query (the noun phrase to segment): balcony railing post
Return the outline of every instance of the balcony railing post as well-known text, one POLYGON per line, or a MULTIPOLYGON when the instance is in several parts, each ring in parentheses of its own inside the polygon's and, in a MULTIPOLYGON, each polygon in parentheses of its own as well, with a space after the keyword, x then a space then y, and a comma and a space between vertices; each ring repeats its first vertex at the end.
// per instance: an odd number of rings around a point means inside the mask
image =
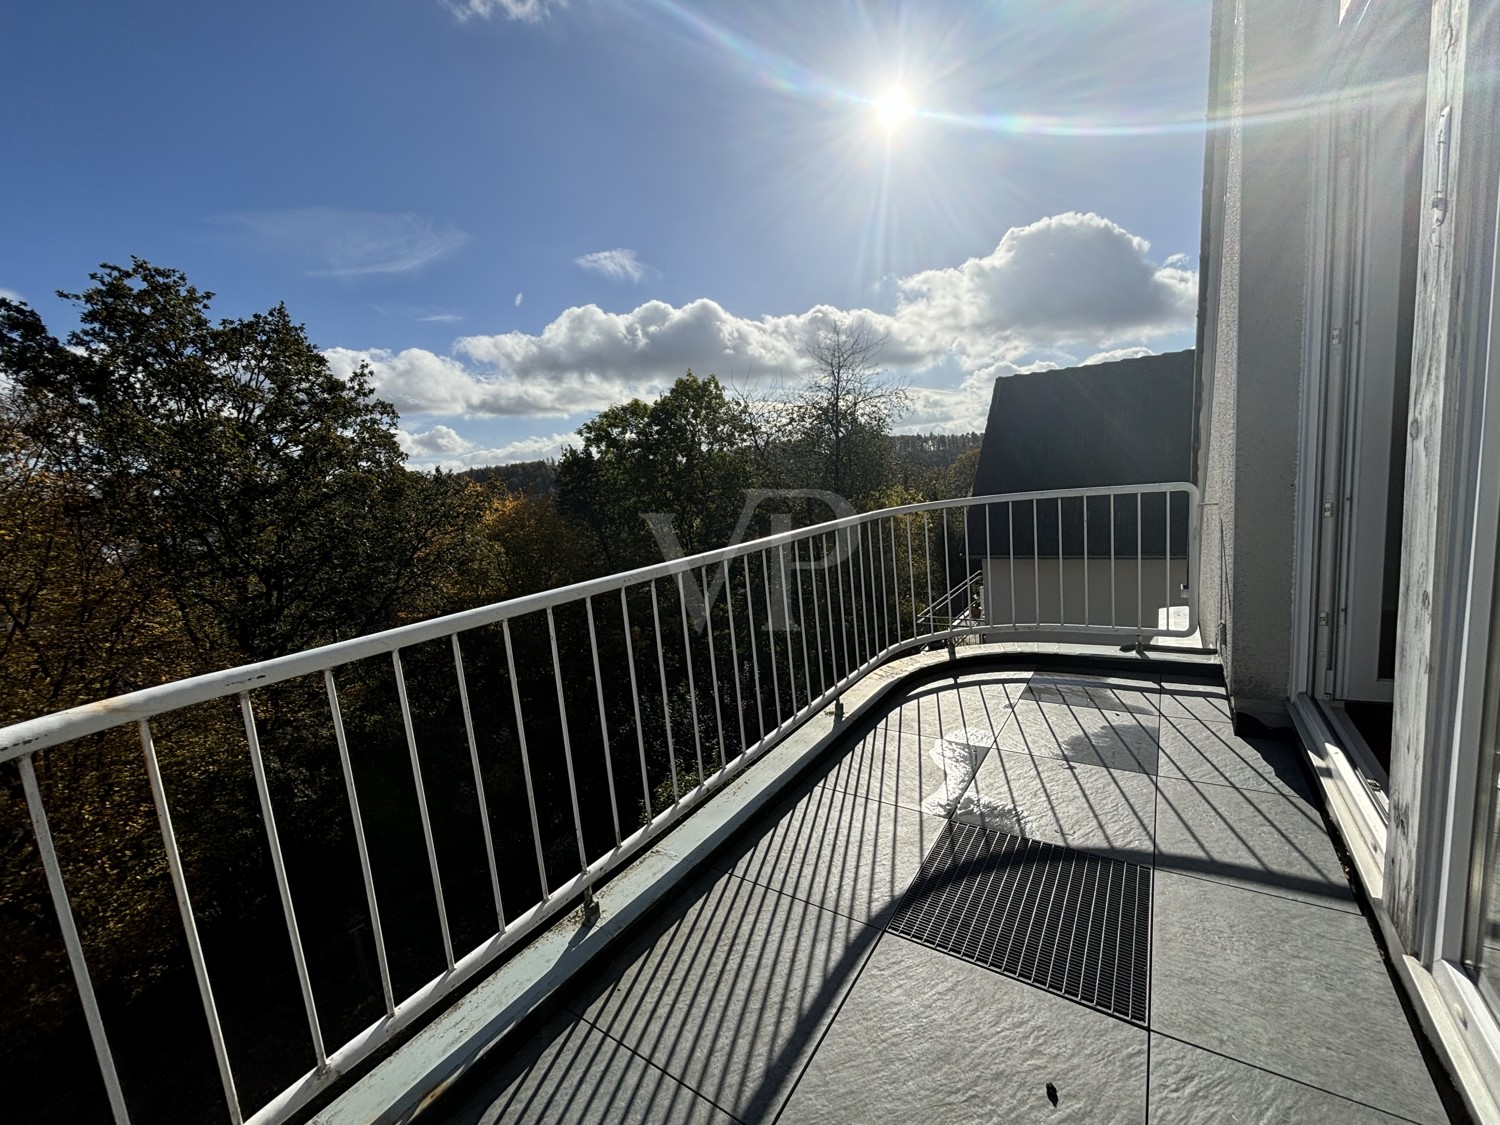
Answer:
POLYGON ((412 769, 424 841, 435 897, 447 968, 450 972, 456 963, 436 852, 435 842, 409 702, 400 651, 396 648, 391 654, 396 677, 396 684, 412 769))
POLYGON ((767 716, 763 700, 754 610, 753 605, 754 596, 749 554, 742 556, 745 583, 747 622, 752 664, 752 676, 755 689, 757 712, 757 744, 764 742, 767 716))
MULTIPOLYGON (((334 734, 349 803, 363 881, 387 1017, 394 1014, 395 1002, 387 954, 366 837, 355 784, 346 734, 332 668, 324 671, 325 687, 329 702, 334 734)), ((503 931, 505 921, 501 916, 501 927, 503 931)))
POLYGON ((635 658, 626 587, 622 586, 620 590, 623 629, 626 643, 628 665, 640 763, 644 805, 648 822, 655 817, 644 746, 644 736, 635 658))
POLYGON ((502 630, 517 730, 517 734, 535 850, 535 855, 543 902, 550 898, 550 888, 546 870, 539 818, 537 811, 534 785, 530 766, 524 718, 508 617, 502 621, 502 630))
POLYGON ((275 880, 280 898, 296 973, 302 997, 317 1068, 320 1072, 327 1068, 327 1058, 300 931, 291 894, 269 789, 268 779, 249 692, 241 692, 239 699, 255 785, 261 809, 275 880))
POLYGON ((655 646, 656 650, 671 781, 672 785, 674 806, 681 798, 682 794, 678 778, 673 732, 672 728, 673 724, 665 670, 664 655, 656 582, 654 578, 650 584, 655 646))
POLYGON ((471 766, 494 903, 500 931, 505 930, 505 919, 498 875, 498 867, 493 841, 483 775, 480 763, 459 638, 455 632, 450 639, 471 766))
POLYGON ((772 674, 773 700, 775 705, 776 723, 776 730, 780 730, 783 724, 778 664, 776 647, 774 611, 771 599, 769 581, 769 564, 766 551, 762 550, 759 554, 762 570, 762 584, 765 601, 767 625, 767 634, 766 641, 770 658, 772 674))
POLYGON ((700 568, 699 577, 704 595, 704 632, 709 655, 711 678, 711 687, 719 756, 719 769, 723 770, 727 765, 723 727, 721 690, 717 669, 716 653, 714 643, 713 612, 713 604, 717 597, 711 597, 706 568, 700 568))
POLYGON ((186 882, 185 871, 180 854, 149 723, 144 719, 138 723, 139 736, 168 866, 188 948, 232 1125, 242 1125, 243 1119, 226 1045, 186 882))
POLYGON ((684 662, 688 684, 698 782, 700 786, 705 783, 706 775, 703 763, 701 737, 701 718, 697 698, 684 585, 682 572, 678 572, 676 576, 682 630, 684 662))
POLYGON ((808 647, 808 631, 806 627, 805 594, 803 587, 799 545, 801 541, 793 541, 794 554, 793 569, 795 573, 798 593, 798 628, 801 636, 804 670, 804 689, 809 705, 817 693, 813 690, 808 647))
POLYGON ((54 909, 108 1099, 116 1125, 128 1125, 130 1118, 86 961, 35 773, 32 753, 20 758, 18 763, 26 802, 54 909))
POLYGON ((749 747, 747 742, 744 718, 744 705, 742 687, 742 679, 733 618, 733 600, 728 560, 721 560, 721 566, 726 604, 726 619, 730 642, 737 718, 740 737, 739 751, 741 755, 748 753, 749 747))
POLYGON ((571 745, 571 736, 565 694, 562 680, 556 628, 553 610, 550 606, 546 612, 557 700, 563 745, 564 761, 575 828, 575 833, 581 871, 586 871, 589 863, 583 831, 575 769, 571 745))
POLYGON ((584 598, 589 634, 592 665, 597 698, 601 740, 611 811, 615 843, 618 848, 622 841, 619 813, 609 738, 608 721, 603 690, 592 596, 584 598))

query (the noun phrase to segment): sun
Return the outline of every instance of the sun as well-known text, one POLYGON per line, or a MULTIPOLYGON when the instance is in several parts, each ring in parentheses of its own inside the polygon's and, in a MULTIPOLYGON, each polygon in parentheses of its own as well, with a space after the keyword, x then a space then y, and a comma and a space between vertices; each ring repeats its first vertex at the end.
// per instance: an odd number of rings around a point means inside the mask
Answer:
POLYGON ((877 120, 888 133, 892 133, 915 113, 915 109, 909 97, 902 87, 895 85, 873 102, 877 120))

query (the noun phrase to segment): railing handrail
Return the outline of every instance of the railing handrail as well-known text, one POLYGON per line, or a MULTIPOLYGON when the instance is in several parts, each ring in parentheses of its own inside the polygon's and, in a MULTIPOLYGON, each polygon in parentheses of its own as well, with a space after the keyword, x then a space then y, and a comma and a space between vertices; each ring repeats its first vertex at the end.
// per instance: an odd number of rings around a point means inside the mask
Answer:
POLYGON ((0 763, 43 749, 188 706, 329 670, 352 662, 539 611, 788 544, 814 534, 826 534, 875 520, 952 508, 1087 496, 1116 496, 1187 492, 1191 507, 1197 504, 1197 488, 1186 481, 1048 490, 967 497, 916 503, 861 513, 744 542, 413 623, 285 655, 153 686, 0 727, 0 763))

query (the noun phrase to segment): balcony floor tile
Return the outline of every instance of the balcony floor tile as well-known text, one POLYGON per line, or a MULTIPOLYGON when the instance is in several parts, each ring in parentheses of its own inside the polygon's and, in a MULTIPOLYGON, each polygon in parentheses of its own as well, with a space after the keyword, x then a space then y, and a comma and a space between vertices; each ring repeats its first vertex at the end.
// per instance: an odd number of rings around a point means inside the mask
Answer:
POLYGON ((687 889, 671 911, 626 947, 574 1003, 574 1012, 743 1121, 771 1120, 787 1096, 880 933, 876 928, 716 871, 687 889))
POLYGON ((823 786, 812 786, 795 795, 716 861, 716 866, 750 881, 864 922, 883 921, 894 909, 941 830, 945 821, 902 805, 877 802, 823 786))
POLYGON ((1163 715, 1157 736, 1160 748, 1158 776, 1219 784, 1274 793, 1291 794, 1307 799, 1311 792, 1294 749, 1287 744, 1265 739, 1237 738, 1229 724, 1189 717, 1163 715))
POLYGON ((1012 1122, 1140 1123, 1145 1115, 1147 1031, 890 934, 882 938, 779 1120, 784 1125, 862 1125, 874 1122, 942 1122, 948 1125, 1012 1122), (1048 1097, 1049 1082, 1058 1094, 1055 1108, 1048 1097))
POLYGON ((1362 916, 1160 871, 1156 874, 1151 1025, 1154 1030, 1273 1073, 1420 1123, 1447 1121, 1383 962, 1362 916))
POLYGON ((1134 771, 1077 766, 1068 761, 1001 750, 986 756, 957 815, 969 823, 1111 856, 1129 862, 1151 864, 1157 793, 1152 778, 1134 771))
POLYGON ((1401 1125, 1405 1119, 1158 1034, 1152 1034, 1148 1125, 1243 1125, 1248 1122, 1328 1123, 1332 1125, 1401 1125))
POLYGON ((1159 778, 1156 814, 1157 871, 1169 871, 1292 898, 1352 913, 1359 913, 1351 889, 1316 809, 1301 797, 1159 778))
POLYGON ((1096 766, 1155 774, 1157 765, 1157 716, 1124 711, 1105 711, 1093 706, 1079 706, 1061 703, 1022 701, 1014 709, 1014 721, 1002 731, 998 744, 1002 749, 1043 757, 1063 759, 1082 765, 1096 766))
POLYGON ((565 1013, 553 1019, 481 1089, 455 1099, 450 1120, 483 1125, 567 1125, 587 1121, 619 1123, 623 1125, 652 1125, 668 1121, 699 1125, 733 1125, 735 1119, 586 1022, 565 1013))

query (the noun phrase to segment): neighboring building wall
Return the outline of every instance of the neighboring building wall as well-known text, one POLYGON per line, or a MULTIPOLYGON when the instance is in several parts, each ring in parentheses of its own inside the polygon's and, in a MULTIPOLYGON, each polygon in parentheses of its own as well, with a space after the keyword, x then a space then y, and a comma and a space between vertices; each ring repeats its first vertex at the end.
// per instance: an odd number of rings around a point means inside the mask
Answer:
POLYGON ((1314 76, 1309 66, 1338 16, 1335 7, 1298 0, 1223 0, 1215 6, 1211 109, 1221 126, 1210 131, 1207 165, 1213 192, 1205 197, 1204 343, 1199 408, 1198 481, 1203 493, 1200 617, 1206 642, 1217 636, 1236 709, 1277 722, 1289 691, 1295 491, 1309 233, 1307 227, 1312 129, 1311 116, 1255 118, 1257 110, 1308 104, 1314 76))
POLYGON ((975 495, 1111 485, 1164 483, 1190 480, 1194 352, 1185 351, 1072 368, 1004 376, 996 380, 973 491, 975 495))

